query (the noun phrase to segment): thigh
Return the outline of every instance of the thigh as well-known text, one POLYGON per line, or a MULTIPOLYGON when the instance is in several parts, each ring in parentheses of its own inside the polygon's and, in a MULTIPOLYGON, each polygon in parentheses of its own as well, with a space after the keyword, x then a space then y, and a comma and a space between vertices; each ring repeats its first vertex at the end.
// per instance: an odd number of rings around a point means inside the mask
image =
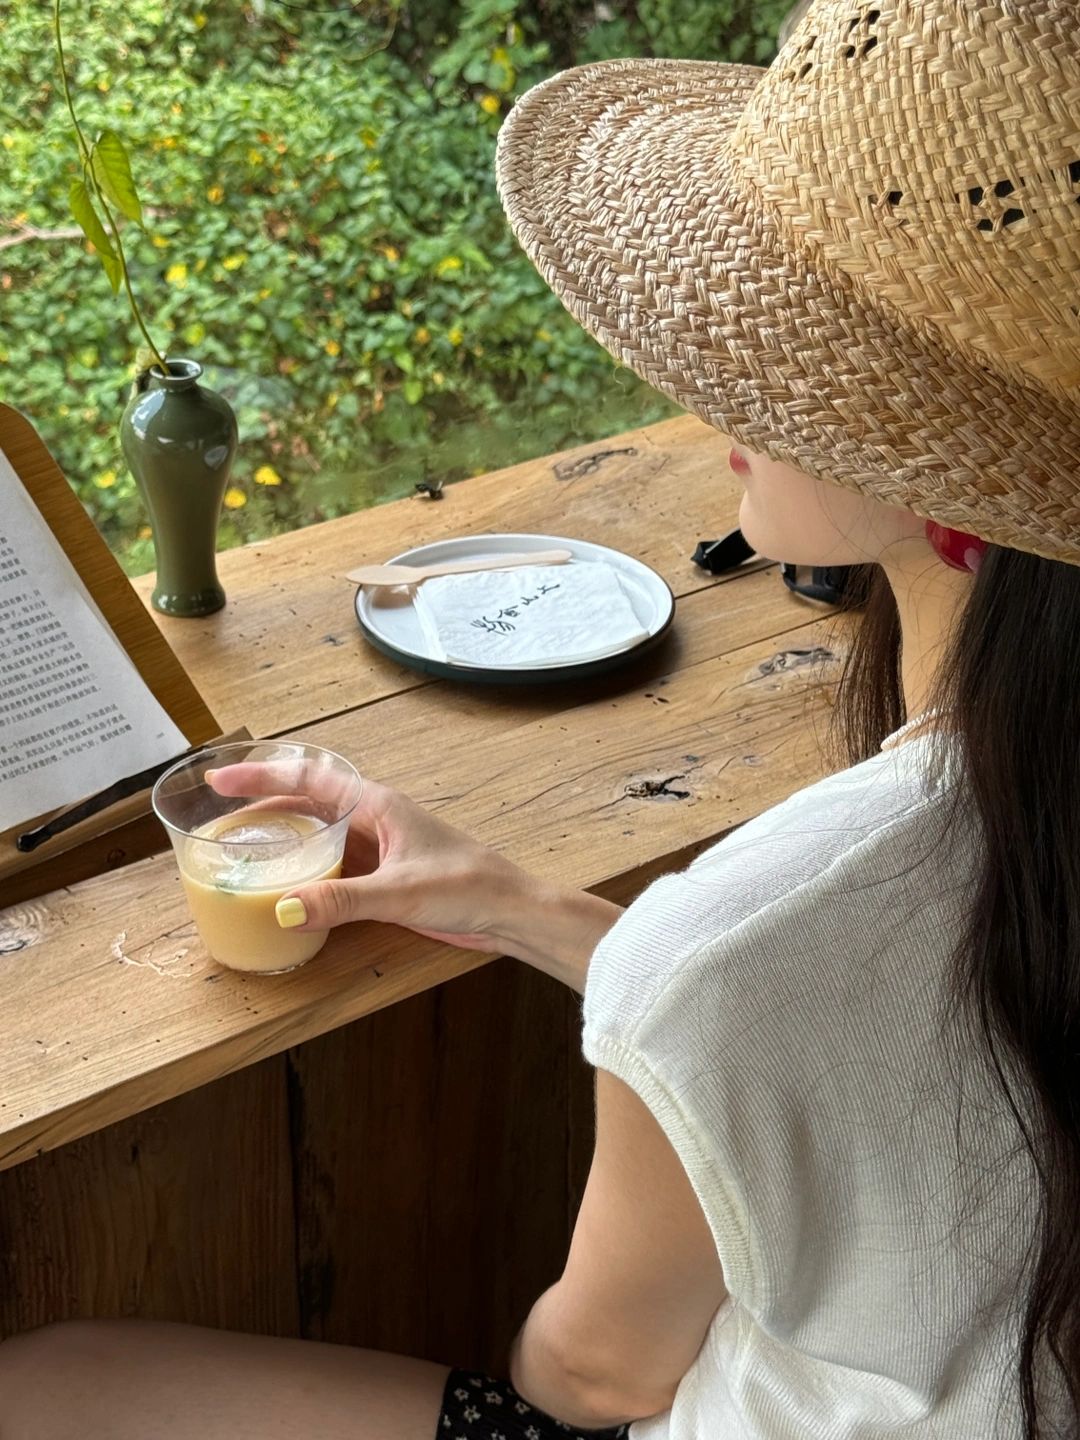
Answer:
POLYGON ((448 1367, 411 1358, 339 1346, 140 1321, 68 1322, 0 1343, 0 1437, 4 1440, 299 1440, 436 1440, 448 1367))

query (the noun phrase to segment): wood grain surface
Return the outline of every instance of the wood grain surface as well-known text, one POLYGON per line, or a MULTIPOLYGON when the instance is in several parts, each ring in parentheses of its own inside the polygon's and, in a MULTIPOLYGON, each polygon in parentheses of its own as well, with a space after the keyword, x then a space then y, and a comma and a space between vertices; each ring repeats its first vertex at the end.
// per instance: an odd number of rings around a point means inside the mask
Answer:
MULTIPOLYGON (((353 757, 369 773, 393 783, 524 866, 555 880, 589 889, 719 836, 822 772, 815 727, 823 719, 821 664, 833 653, 806 619, 798 627, 589 701, 551 715, 507 700, 504 708, 442 686, 400 696, 297 732, 303 737, 353 757)), ((0 930, 0 1006, 9 1018, 0 1074, 0 1167, 160 1101, 483 963, 384 925, 347 926, 334 933, 317 961, 288 976, 250 977, 222 970, 209 959, 195 934, 171 855, 162 855, 3 913, 0 930)), ((697 635, 723 635, 719 618, 683 627, 687 656, 697 635)), ((748 575, 738 586, 765 587, 770 576, 748 575)), ((766 610, 778 586, 761 592, 766 610)), ((695 597, 703 608, 719 592, 695 597)))
MULTIPOLYGON (((230 600, 224 610, 199 621, 152 615, 176 655, 196 680, 224 729, 246 724, 255 736, 273 735, 432 681, 379 655, 363 639, 353 612, 354 587, 343 576, 358 564, 382 562, 410 548, 450 537, 497 532, 562 534, 623 549, 659 571, 678 597, 719 583, 689 560, 698 540, 718 536, 736 524, 741 486, 728 467, 724 439, 689 415, 550 457, 544 457, 451 486, 438 503, 419 497, 398 501, 221 554, 218 572, 230 600)), ((147 601, 155 580, 152 574, 132 582, 147 601)))
POLYGON ((546 976, 502 960, 83 1138, 0 1174, 0 1337, 67 1318, 142 1317, 359 1345, 505 1374, 508 1344, 537 1295, 560 1274, 593 1148, 593 1075, 581 1056, 579 998, 546 976))
POLYGON ((282 1059, 275 1058, 101 1130, 0 1176, 0 1337, 59 1319, 134 1316, 183 1319, 195 1323, 289 1335, 298 1333, 299 1314, 295 1283, 295 1228, 286 1089, 282 1059))
MULTIPOLYGON (((593 1149, 593 1075, 581 1057, 579 997, 518 963, 458 951, 384 925, 344 926, 310 965, 280 978, 236 975, 212 964, 193 931, 170 852, 0 912, 0 1005, 6 1018, 0 1083, 0 1336, 65 1316, 131 1314, 367 1345, 505 1374, 506 1347, 534 1299, 560 1273, 593 1149)), ((409 499, 221 556, 227 610, 200 622, 153 617, 225 726, 246 724, 255 735, 290 733, 339 751, 537 873, 628 903, 656 875, 683 865, 727 832, 826 772, 822 743, 849 625, 788 593, 767 561, 714 580, 688 561, 695 544, 733 527, 741 488, 726 467, 723 438, 689 417, 453 486, 442 503, 409 499), (500 689, 434 682, 385 661, 360 640, 343 571, 436 538, 490 530, 564 534, 611 544, 653 564, 679 596, 675 627, 659 649, 624 670, 590 683, 500 689)))
POLYGON ((499 1373, 506 1360, 505 1348, 533 1300, 561 1274, 569 1233, 568 1197, 583 1184, 591 1153, 592 1074, 580 1055, 580 1012, 577 997, 549 978, 505 960, 289 1051, 290 1092, 293 1100, 301 1333, 310 1338, 368 1345, 499 1373), (568 1145, 568 1115, 575 1095, 589 1106, 589 1152, 568 1145))

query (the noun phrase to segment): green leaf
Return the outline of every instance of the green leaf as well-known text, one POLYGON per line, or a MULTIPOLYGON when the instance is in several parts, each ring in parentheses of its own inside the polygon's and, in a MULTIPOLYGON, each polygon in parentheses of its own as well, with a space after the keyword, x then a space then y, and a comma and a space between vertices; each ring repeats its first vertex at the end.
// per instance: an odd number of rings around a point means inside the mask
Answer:
POLYGON ((86 185, 81 179, 72 183, 69 195, 70 208, 74 217, 88 239, 94 246, 101 260, 114 292, 119 292, 122 275, 121 262, 98 216, 86 185))
POLYGON ((114 130, 105 130, 98 138, 91 153, 91 161, 95 178, 107 197, 125 217, 141 226, 143 222, 141 205, 136 192, 128 154, 122 138, 114 130))
POLYGON ((415 379, 410 379, 405 382, 403 388, 404 397, 410 405, 415 405, 422 399, 424 392, 424 387, 422 381, 415 379))

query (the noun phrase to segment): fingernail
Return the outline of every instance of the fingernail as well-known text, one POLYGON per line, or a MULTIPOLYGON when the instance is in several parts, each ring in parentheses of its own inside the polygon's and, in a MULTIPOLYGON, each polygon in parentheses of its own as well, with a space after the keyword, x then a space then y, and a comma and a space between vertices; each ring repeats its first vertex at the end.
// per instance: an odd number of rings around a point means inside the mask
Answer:
POLYGON ((204 771, 204 779, 207 781, 212 782, 213 778, 218 774, 218 770, 211 768, 204 771))
POLYGON ((283 928, 291 928, 305 924, 307 917, 305 906, 300 899, 293 897, 280 900, 276 903, 275 912, 278 924, 283 928))

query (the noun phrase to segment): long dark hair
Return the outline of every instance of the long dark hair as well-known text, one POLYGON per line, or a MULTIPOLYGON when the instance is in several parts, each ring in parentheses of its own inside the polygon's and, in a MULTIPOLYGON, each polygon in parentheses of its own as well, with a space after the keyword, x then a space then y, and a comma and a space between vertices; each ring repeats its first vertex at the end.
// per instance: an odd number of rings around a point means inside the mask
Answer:
MULTIPOLYGON (((1019 1372, 1025 1440, 1047 1440, 1052 1422, 1041 1407, 1045 1381, 1057 1370, 1070 1403, 1069 1437, 1080 1434, 1080 568, 991 545, 940 659, 929 704, 950 715, 949 725, 962 736, 963 791, 976 805, 985 839, 985 861, 969 916, 964 918, 949 980, 952 1008, 970 1021, 1033 1163, 1039 1186, 1040 1225, 1031 1261, 1032 1279, 1023 1314, 1019 1372)), ((880 566, 855 570, 846 608, 862 608, 840 681, 830 739, 849 765, 867 759, 906 718, 900 670, 901 629, 892 589, 880 566)))

